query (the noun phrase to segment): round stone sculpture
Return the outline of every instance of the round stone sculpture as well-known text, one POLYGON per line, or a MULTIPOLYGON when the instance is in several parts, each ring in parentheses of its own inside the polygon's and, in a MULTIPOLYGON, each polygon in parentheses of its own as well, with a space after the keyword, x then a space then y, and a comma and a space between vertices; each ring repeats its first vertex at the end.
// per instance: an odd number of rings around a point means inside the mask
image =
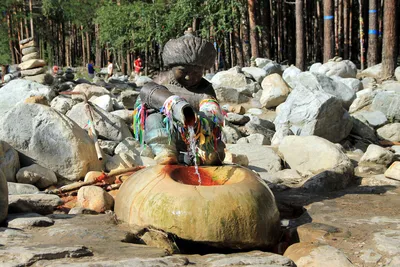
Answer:
POLYGON ((186 240, 201 242, 214 247, 242 249, 249 248, 261 248, 273 246, 278 241, 280 234, 279 212, 276 205, 274 196, 266 184, 251 171, 243 167, 233 166, 199 167, 200 178, 196 175, 194 167, 175 165, 156 165, 142 170, 129 177, 122 185, 115 201, 115 213, 119 219, 133 225, 144 227, 154 227, 176 235, 180 238, 186 240))

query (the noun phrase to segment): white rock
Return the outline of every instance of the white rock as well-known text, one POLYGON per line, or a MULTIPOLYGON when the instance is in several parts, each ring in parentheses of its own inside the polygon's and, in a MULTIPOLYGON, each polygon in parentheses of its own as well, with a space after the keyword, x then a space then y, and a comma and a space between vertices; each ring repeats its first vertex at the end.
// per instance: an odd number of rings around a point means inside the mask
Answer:
POLYGON ((362 77, 369 77, 374 78, 378 80, 382 78, 382 63, 375 65, 368 68, 362 71, 361 74, 362 77))
POLYGON ((400 82, 400 66, 396 68, 395 71, 395 76, 398 82, 399 80, 400 82))
POLYGON ((400 142, 400 123, 393 123, 384 126, 378 129, 377 132, 378 136, 382 139, 387 140, 394 142, 400 142))
POLYGON ((285 70, 282 75, 283 80, 288 84, 289 84, 290 87, 294 88, 296 83, 297 77, 301 72, 302 71, 298 68, 294 66, 291 66, 285 70))
POLYGON ((264 58, 256 58, 255 61, 256 65, 258 68, 262 68, 267 64, 271 62, 272 62, 272 60, 264 58))
POLYGON ((276 74, 272 74, 266 77, 265 77, 261 84, 263 89, 261 97, 260 102, 263 107, 268 108, 275 107, 284 102, 290 93, 290 89, 280 75, 276 74))
POLYGON ((354 91, 357 92, 363 89, 363 84, 359 79, 353 78, 342 78, 338 76, 331 76, 331 78, 337 81, 341 82, 354 91))
POLYGON ((211 80, 211 82, 215 88, 221 87, 238 89, 243 88, 245 88, 247 84, 246 77, 243 73, 238 72, 237 68, 233 68, 227 71, 222 71, 215 74, 214 76, 211 80))
POLYGON ((367 150, 360 160, 359 165, 363 165, 366 166, 371 163, 386 166, 390 164, 392 162, 394 155, 393 153, 377 145, 371 144, 370 144, 367 149, 367 150))
POLYGON ((387 169, 385 173, 385 177, 392 178, 390 179, 395 179, 400 181, 400 161, 395 161, 397 162, 392 163, 392 165, 387 169))
POLYGON ((243 67, 242 70, 244 73, 250 75, 256 82, 261 83, 264 78, 265 78, 267 74, 266 71, 261 68, 257 67, 243 67))
POLYGON ((35 164, 34 164, 27 167, 21 168, 18 172, 16 176, 17 181, 20 183, 33 184, 39 188, 40 189, 44 189, 48 187, 57 183, 57 178, 54 172, 39 165, 35 164))
POLYGON ((36 213, 19 213, 15 214, 10 214, 7 218, 8 227, 13 228, 17 228, 21 229, 33 227, 43 227, 50 226, 54 224, 53 220, 49 218, 36 213))
POLYGON ((384 113, 380 111, 372 111, 363 110, 352 113, 354 114, 352 115, 358 118, 362 121, 366 121, 371 127, 376 128, 381 126, 387 123, 387 119, 384 113))
POLYGON ((378 110, 383 112, 389 120, 400 122, 400 95, 395 92, 391 91, 382 91, 377 93, 373 100, 371 108, 374 110, 378 110))
POLYGON ((44 60, 38 59, 33 59, 26 61, 19 64, 19 68, 22 70, 33 69, 33 68, 42 67, 46 65, 46 62, 44 60))
POLYGON ((50 106, 59 112, 63 114, 66 114, 72 107, 72 106, 77 103, 69 97, 67 97, 63 95, 60 95, 56 97, 51 101, 50 106))
POLYGON ((357 73, 357 69, 355 64, 349 60, 343 60, 339 61, 329 61, 323 64, 323 65, 327 70, 325 74, 328 76, 338 76, 344 78, 356 78, 357 73))
MULTIPOLYGON (((86 95, 87 99, 89 99, 93 96, 99 96, 106 95, 110 95, 110 92, 106 89, 102 87, 84 83, 76 86, 73 90, 73 92, 78 92, 82 93, 86 95)), ((80 95, 72 95, 72 99, 77 100, 83 101, 84 99, 84 97, 80 95)))
POLYGON ((113 111, 113 104, 110 96, 108 95, 105 95, 97 97, 94 99, 89 101, 91 102, 104 110, 108 111, 109 112, 113 111))
POLYGON ((356 93, 356 98, 353 102, 349 108, 349 112, 352 113, 356 112, 356 111, 361 109, 371 104, 373 99, 375 96, 376 92, 375 92, 370 88, 359 91, 359 92, 356 93))
POLYGON ((101 187, 93 186, 84 186, 78 190, 77 200, 77 204, 81 207, 87 209, 93 210, 100 213, 108 210, 112 210, 114 204, 114 200, 112 196, 105 191, 101 187))
POLYGON ((7 183, 8 189, 8 194, 11 195, 31 194, 39 193, 39 189, 35 186, 30 184, 25 184, 10 182, 7 183))
POLYGON ((119 117, 125 121, 128 125, 132 125, 133 119, 133 110, 120 109, 122 110, 117 110, 110 112, 110 113, 119 117))

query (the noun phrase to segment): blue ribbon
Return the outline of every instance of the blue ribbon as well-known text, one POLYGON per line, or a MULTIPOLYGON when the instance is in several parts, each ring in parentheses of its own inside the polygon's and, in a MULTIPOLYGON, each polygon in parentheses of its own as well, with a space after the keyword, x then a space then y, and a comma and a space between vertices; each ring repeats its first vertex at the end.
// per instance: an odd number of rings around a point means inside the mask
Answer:
POLYGON ((324 20, 331 20, 335 17, 331 15, 329 16, 324 16, 324 20))
POLYGON ((377 13, 377 10, 369 10, 370 15, 372 13, 377 13))
POLYGON ((369 29, 368 34, 373 35, 377 35, 378 33, 378 31, 376 30, 370 30, 369 29))

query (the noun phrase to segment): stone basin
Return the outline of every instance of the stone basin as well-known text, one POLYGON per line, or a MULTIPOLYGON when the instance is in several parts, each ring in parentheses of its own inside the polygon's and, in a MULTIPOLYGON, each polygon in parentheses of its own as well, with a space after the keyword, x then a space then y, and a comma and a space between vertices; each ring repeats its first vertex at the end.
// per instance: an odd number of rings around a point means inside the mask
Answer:
POLYGON ((267 248, 276 244, 280 235, 280 227, 279 214, 273 194, 265 183, 254 173, 248 169, 237 166, 199 167, 201 182, 195 172, 195 168, 177 165, 157 165, 142 170, 134 174, 125 181, 121 187, 115 202, 115 213, 119 219, 131 225, 146 227, 150 226, 177 235, 180 239, 201 242, 214 247, 239 249, 258 248, 267 248))

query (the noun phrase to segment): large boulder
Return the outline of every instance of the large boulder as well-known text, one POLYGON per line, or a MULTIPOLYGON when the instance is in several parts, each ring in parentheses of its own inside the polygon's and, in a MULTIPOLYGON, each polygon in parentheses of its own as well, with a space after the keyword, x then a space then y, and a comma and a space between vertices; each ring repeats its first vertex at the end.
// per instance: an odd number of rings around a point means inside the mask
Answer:
POLYGON ((357 111, 371 104, 375 96, 376 92, 374 91, 370 88, 356 92, 356 98, 353 102, 349 108, 349 112, 352 113, 357 111))
POLYGON ((321 90, 327 93, 332 95, 341 100, 344 108, 348 110, 350 106, 356 97, 355 91, 350 88, 343 83, 337 80, 335 80, 323 74, 307 72, 303 72, 297 76, 296 82, 312 90, 321 90))
POLYGON ((167 166, 158 165, 152 167, 148 167, 130 177, 123 183, 115 200, 115 212, 119 219, 131 225, 136 225, 140 227, 153 227, 174 234, 183 239, 198 242, 216 247, 241 249, 273 246, 280 237, 279 213, 272 193, 267 186, 249 169, 235 166, 205 167, 199 167, 200 178, 196 175, 194 166, 165 165, 167 166))
POLYGON ((246 75, 240 72, 240 68, 231 68, 230 70, 226 71, 222 71, 215 74, 211 80, 211 82, 215 88, 223 87, 227 88, 231 88, 238 89, 245 88, 247 84, 246 75))
POLYGON ((225 102, 239 104, 249 101, 249 97, 244 94, 237 89, 233 88, 223 87, 216 87, 215 90, 217 98, 220 102, 225 102))
POLYGON ((0 101, 0 118, 8 111, 16 105, 16 104, 24 102, 26 99, 32 96, 42 96, 46 97, 49 102, 55 97, 55 92, 51 90, 51 88, 35 82, 29 81, 22 79, 16 79, 18 80, 13 80, 8 83, 4 86, 0 88, 0 99, 5 100, 5 99, 8 101, 0 101))
POLYGON ((16 178, 19 183, 31 184, 35 185, 40 189, 44 189, 48 187, 57 183, 57 178, 54 172, 37 164, 32 164, 32 165, 20 169, 17 174, 16 178))
POLYGON ((344 84, 348 87, 352 89, 353 91, 357 92, 363 89, 363 84, 359 79, 353 78, 342 78, 338 76, 331 76, 331 78, 344 84))
POLYGON ((32 76, 44 73, 46 70, 46 68, 42 67, 39 67, 31 69, 21 71, 21 77, 30 76, 32 76))
POLYGON ((296 84, 297 77, 301 72, 302 71, 298 68, 292 65, 283 72, 282 76, 286 83, 290 85, 293 89, 295 86, 295 82, 296 84))
POLYGON ((281 104, 279 111, 275 120, 276 131, 279 132, 280 129, 289 127, 294 134, 306 136, 309 135, 314 135, 322 137, 332 142, 338 142, 347 137, 351 130, 352 126, 352 122, 350 117, 346 110, 342 107, 342 102, 335 97, 321 90, 312 90, 301 85, 297 85, 295 89, 291 93, 285 103, 281 104))
POLYGON ((359 172, 364 173, 373 173, 377 174, 384 173, 389 165, 393 162, 394 157, 393 153, 377 145, 372 144, 368 146, 366 151, 360 160, 357 168, 359 172))
POLYGON ((275 62, 270 62, 263 67, 262 68, 266 73, 267 76, 275 73, 281 75, 282 75, 282 66, 279 64, 275 62))
POLYGON ((39 54, 38 52, 34 52, 23 56, 21 60, 23 61, 21 62, 25 62, 32 59, 39 59, 39 54))
POLYGON ((379 110, 383 112, 385 114, 389 121, 393 121, 400 122, 400 95, 395 92, 391 91, 382 91, 377 93, 372 102, 372 104, 371 108, 374 110, 379 110))
POLYGON ((275 107, 284 102, 288 96, 290 92, 290 88, 285 82, 280 75, 276 74, 271 74, 263 79, 261 85, 263 89, 261 97, 260 102, 262 106, 268 108, 275 107))
POLYGON ((16 174, 20 167, 18 152, 7 143, 3 141, 0 140, 0 169, 8 182, 15 182, 15 180, 16 174))
POLYGON ((400 82, 400 66, 396 68, 395 71, 395 76, 398 82, 399 80, 400 82))
MULTIPOLYGON (((77 92, 82 93, 86 95, 87 99, 89 99, 93 96, 99 96, 97 97, 104 95, 110 95, 110 93, 106 88, 89 84, 84 83, 76 86, 73 90, 73 92, 77 92)), ((81 95, 72 95, 72 99, 76 100, 80 100, 83 101, 84 99, 85 98, 81 95)))
POLYGON ((261 83, 262 81, 267 75, 266 71, 264 69, 256 67, 243 67, 242 70, 244 73, 254 79, 256 82, 261 83))
POLYGON ((357 69, 355 64, 349 60, 342 60, 340 61, 329 61, 323 64, 323 68, 319 68, 318 72, 324 74, 328 76, 338 76, 344 78, 356 78, 357 73, 357 69))
POLYGON ((97 158, 93 142, 86 132, 70 119, 51 108, 43 105, 21 103, 8 112, 1 120, 0 139, 6 141, 20 153, 20 160, 22 165, 26 166, 36 163, 55 172, 59 176, 71 180, 76 180, 84 176, 89 170, 101 170, 101 165, 97 158))
POLYGON ((380 111, 374 111, 362 110, 354 113, 351 115, 361 120, 362 121, 367 122, 371 127, 376 128, 380 127, 386 124, 387 123, 387 119, 385 115, 380 111))
MULTIPOLYGON (((128 137, 133 137, 128 127, 124 121, 119 117, 112 114, 96 106, 92 106, 93 120, 94 126, 99 138, 109 140, 117 141, 121 141, 128 137)), ((87 116, 85 112, 85 104, 84 102, 76 104, 78 105, 73 106, 71 110, 67 112, 67 116, 77 123, 81 128, 85 128, 87 124, 88 120, 87 116)))
POLYGON ((43 60, 39 59, 33 59, 29 60, 18 65, 21 70, 26 70, 40 67, 44 67, 46 64, 47 63, 43 60))
POLYGON ((382 139, 387 140, 394 142, 400 142, 400 123, 393 123, 384 126, 378 129, 377 132, 378 136, 382 139))
POLYGON ((339 147, 325 139, 315 136, 286 136, 279 145, 279 151, 283 156, 286 163, 293 169, 294 169, 304 176, 312 176, 302 185, 306 190, 317 191, 329 191, 342 189, 349 185, 352 179, 354 171, 351 161, 348 157, 339 147))
POLYGON ((94 104, 106 111, 110 112, 113 111, 113 104, 110 96, 108 95, 102 95, 104 96, 96 97, 92 97, 89 101, 94 104))
POLYGON ((76 101, 71 99, 72 98, 64 95, 59 95, 53 99, 50 104, 52 108, 63 114, 66 114, 72 107, 72 106, 76 104, 76 101))
POLYGON ((2 223, 7 216, 8 212, 8 189, 7 182, 6 178, 0 168, 0 224, 2 223))
POLYGON ((262 68, 269 63, 273 61, 272 60, 265 58, 256 58, 255 61, 256 65, 258 68, 262 68))
POLYGON ((382 78, 382 63, 375 65, 368 68, 362 71, 360 75, 362 76, 360 77, 370 77, 379 80, 382 78))

